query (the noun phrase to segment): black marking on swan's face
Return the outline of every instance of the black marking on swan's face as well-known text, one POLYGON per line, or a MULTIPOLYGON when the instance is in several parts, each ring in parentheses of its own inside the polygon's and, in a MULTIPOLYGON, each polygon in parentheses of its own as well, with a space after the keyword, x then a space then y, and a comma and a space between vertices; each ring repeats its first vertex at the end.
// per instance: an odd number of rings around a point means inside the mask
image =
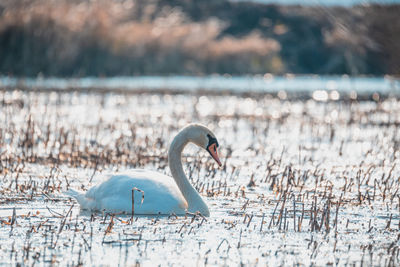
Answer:
POLYGON ((219 146, 218 142, 216 138, 211 136, 212 135, 208 134, 207 135, 209 141, 206 149, 210 152, 209 150, 212 145, 215 144, 216 144, 217 149, 219 146))
POLYGON ((217 149, 219 145, 217 139, 209 134, 207 134, 208 139, 209 141, 207 146, 206 149, 212 157, 218 164, 220 166, 222 166, 222 164, 219 158, 218 154, 217 149))

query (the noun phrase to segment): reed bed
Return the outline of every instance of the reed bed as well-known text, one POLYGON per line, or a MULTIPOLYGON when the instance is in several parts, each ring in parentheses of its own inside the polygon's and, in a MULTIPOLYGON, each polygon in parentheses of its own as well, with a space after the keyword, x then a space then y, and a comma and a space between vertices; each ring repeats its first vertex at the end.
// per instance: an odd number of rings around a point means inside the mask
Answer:
POLYGON ((380 101, 346 101, 284 100, 266 95, 256 97, 153 94, 126 94, 69 92, 65 93, 22 91, 0 91, 0 241, 0 263, 18 265, 53 264, 70 265, 199 265, 318 265, 368 265, 399 266, 400 213, 399 123, 400 103, 391 97, 380 101), (206 153, 193 146, 186 149, 183 157, 186 173, 210 206, 211 217, 205 218, 199 215, 155 217, 82 212, 77 203, 63 193, 70 188, 84 191, 111 173, 131 168, 147 168, 169 174, 166 154, 169 143, 179 129, 191 122, 200 122, 212 128, 219 140, 223 166, 219 169, 206 153))

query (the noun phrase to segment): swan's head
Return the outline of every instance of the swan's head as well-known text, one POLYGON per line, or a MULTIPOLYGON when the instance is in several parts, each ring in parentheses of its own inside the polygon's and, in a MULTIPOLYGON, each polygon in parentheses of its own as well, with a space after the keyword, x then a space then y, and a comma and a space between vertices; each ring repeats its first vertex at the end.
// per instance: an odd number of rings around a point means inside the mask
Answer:
POLYGON ((214 134, 206 127, 202 125, 196 124, 192 124, 187 127, 188 132, 189 130, 192 136, 191 140, 192 142, 208 151, 212 158, 217 162, 219 166, 223 166, 219 158, 218 153, 218 149, 219 145, 217 140, 214 134))

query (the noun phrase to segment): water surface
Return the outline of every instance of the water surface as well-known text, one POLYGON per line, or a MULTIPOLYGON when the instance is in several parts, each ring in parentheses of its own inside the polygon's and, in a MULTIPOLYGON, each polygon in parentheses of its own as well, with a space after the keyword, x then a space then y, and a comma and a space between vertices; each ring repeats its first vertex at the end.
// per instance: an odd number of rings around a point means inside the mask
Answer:
POLYGON ((158 76, 124 77, 102 78, 87 77, 74 79, 52 78, 41 78, 33 79, 29 78, 21 79, 6 77, 0 77, 0 87, 16 88, 20 87, 23 88, 57 90, 75 89, 79 90, 88 89, 124 90, 128 91, 143 90, 169 90, 187 92, 196 92, 200 90, 212 92, 251 93, 276 93, 282 91, 289 93, 301 93, 310 95, 316 91, 334 91, 340 94, 349 94, 354 92, 360 95, 366 95, 377 93, 387 96, 391 95, 400 96, 400 81, 390 76, 380 77, 360 77, 338 76, 296 76, 292 75, 284 76, 274 76, 270 75, 258 76, 243 76, 237 77, 216 75, 214 76, 197 77, 185 76, 170 76, 166 77, 158 76))

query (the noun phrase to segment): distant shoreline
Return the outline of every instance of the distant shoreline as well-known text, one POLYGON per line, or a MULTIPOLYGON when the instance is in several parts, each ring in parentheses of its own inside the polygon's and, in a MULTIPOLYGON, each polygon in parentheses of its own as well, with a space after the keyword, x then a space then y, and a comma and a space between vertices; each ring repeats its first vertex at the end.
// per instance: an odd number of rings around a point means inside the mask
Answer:
POLYGON ((345 99, 371 100, 375 98, 400 97, 400 80, 392 77, 362 77, 318 76, 255 76, 235 77, 217 76, 195 77, 180 76, 160 77, 151 76, 135 77, 96 78, 92 77, 65 79, 61 78, 51 78, 23 79, 4 77, 0 77, 0 91, 13 91, 17 90, 49 92, 80 92, 103 93, 142 94, 165 94, 226 95, 255 96, 269 94, 285 99, 300 99, 315 98, 322 101, 345 99))
POLYGON ((233 2, 226 0, 186 1, 182 0, 170 1, 165 0, 147 1, 103 1, 95 2, 83 0, 69 1, 65 0, 55 1, 34 0, 21 2, 9 1, 0 3, 0 75, 9 76, 35 77, 39 75, 63 77, 111 76, 176 75, 196 76, 217 73, 237 76, 270 73, 277 75, 292 73, 299 75, 309 74, 330 75, 371 75, 376 76, 400 74, 400 24, 396 22, 400 13, 400 5, 372 5, 345 7, 268 5, 251 2, 233 2))

